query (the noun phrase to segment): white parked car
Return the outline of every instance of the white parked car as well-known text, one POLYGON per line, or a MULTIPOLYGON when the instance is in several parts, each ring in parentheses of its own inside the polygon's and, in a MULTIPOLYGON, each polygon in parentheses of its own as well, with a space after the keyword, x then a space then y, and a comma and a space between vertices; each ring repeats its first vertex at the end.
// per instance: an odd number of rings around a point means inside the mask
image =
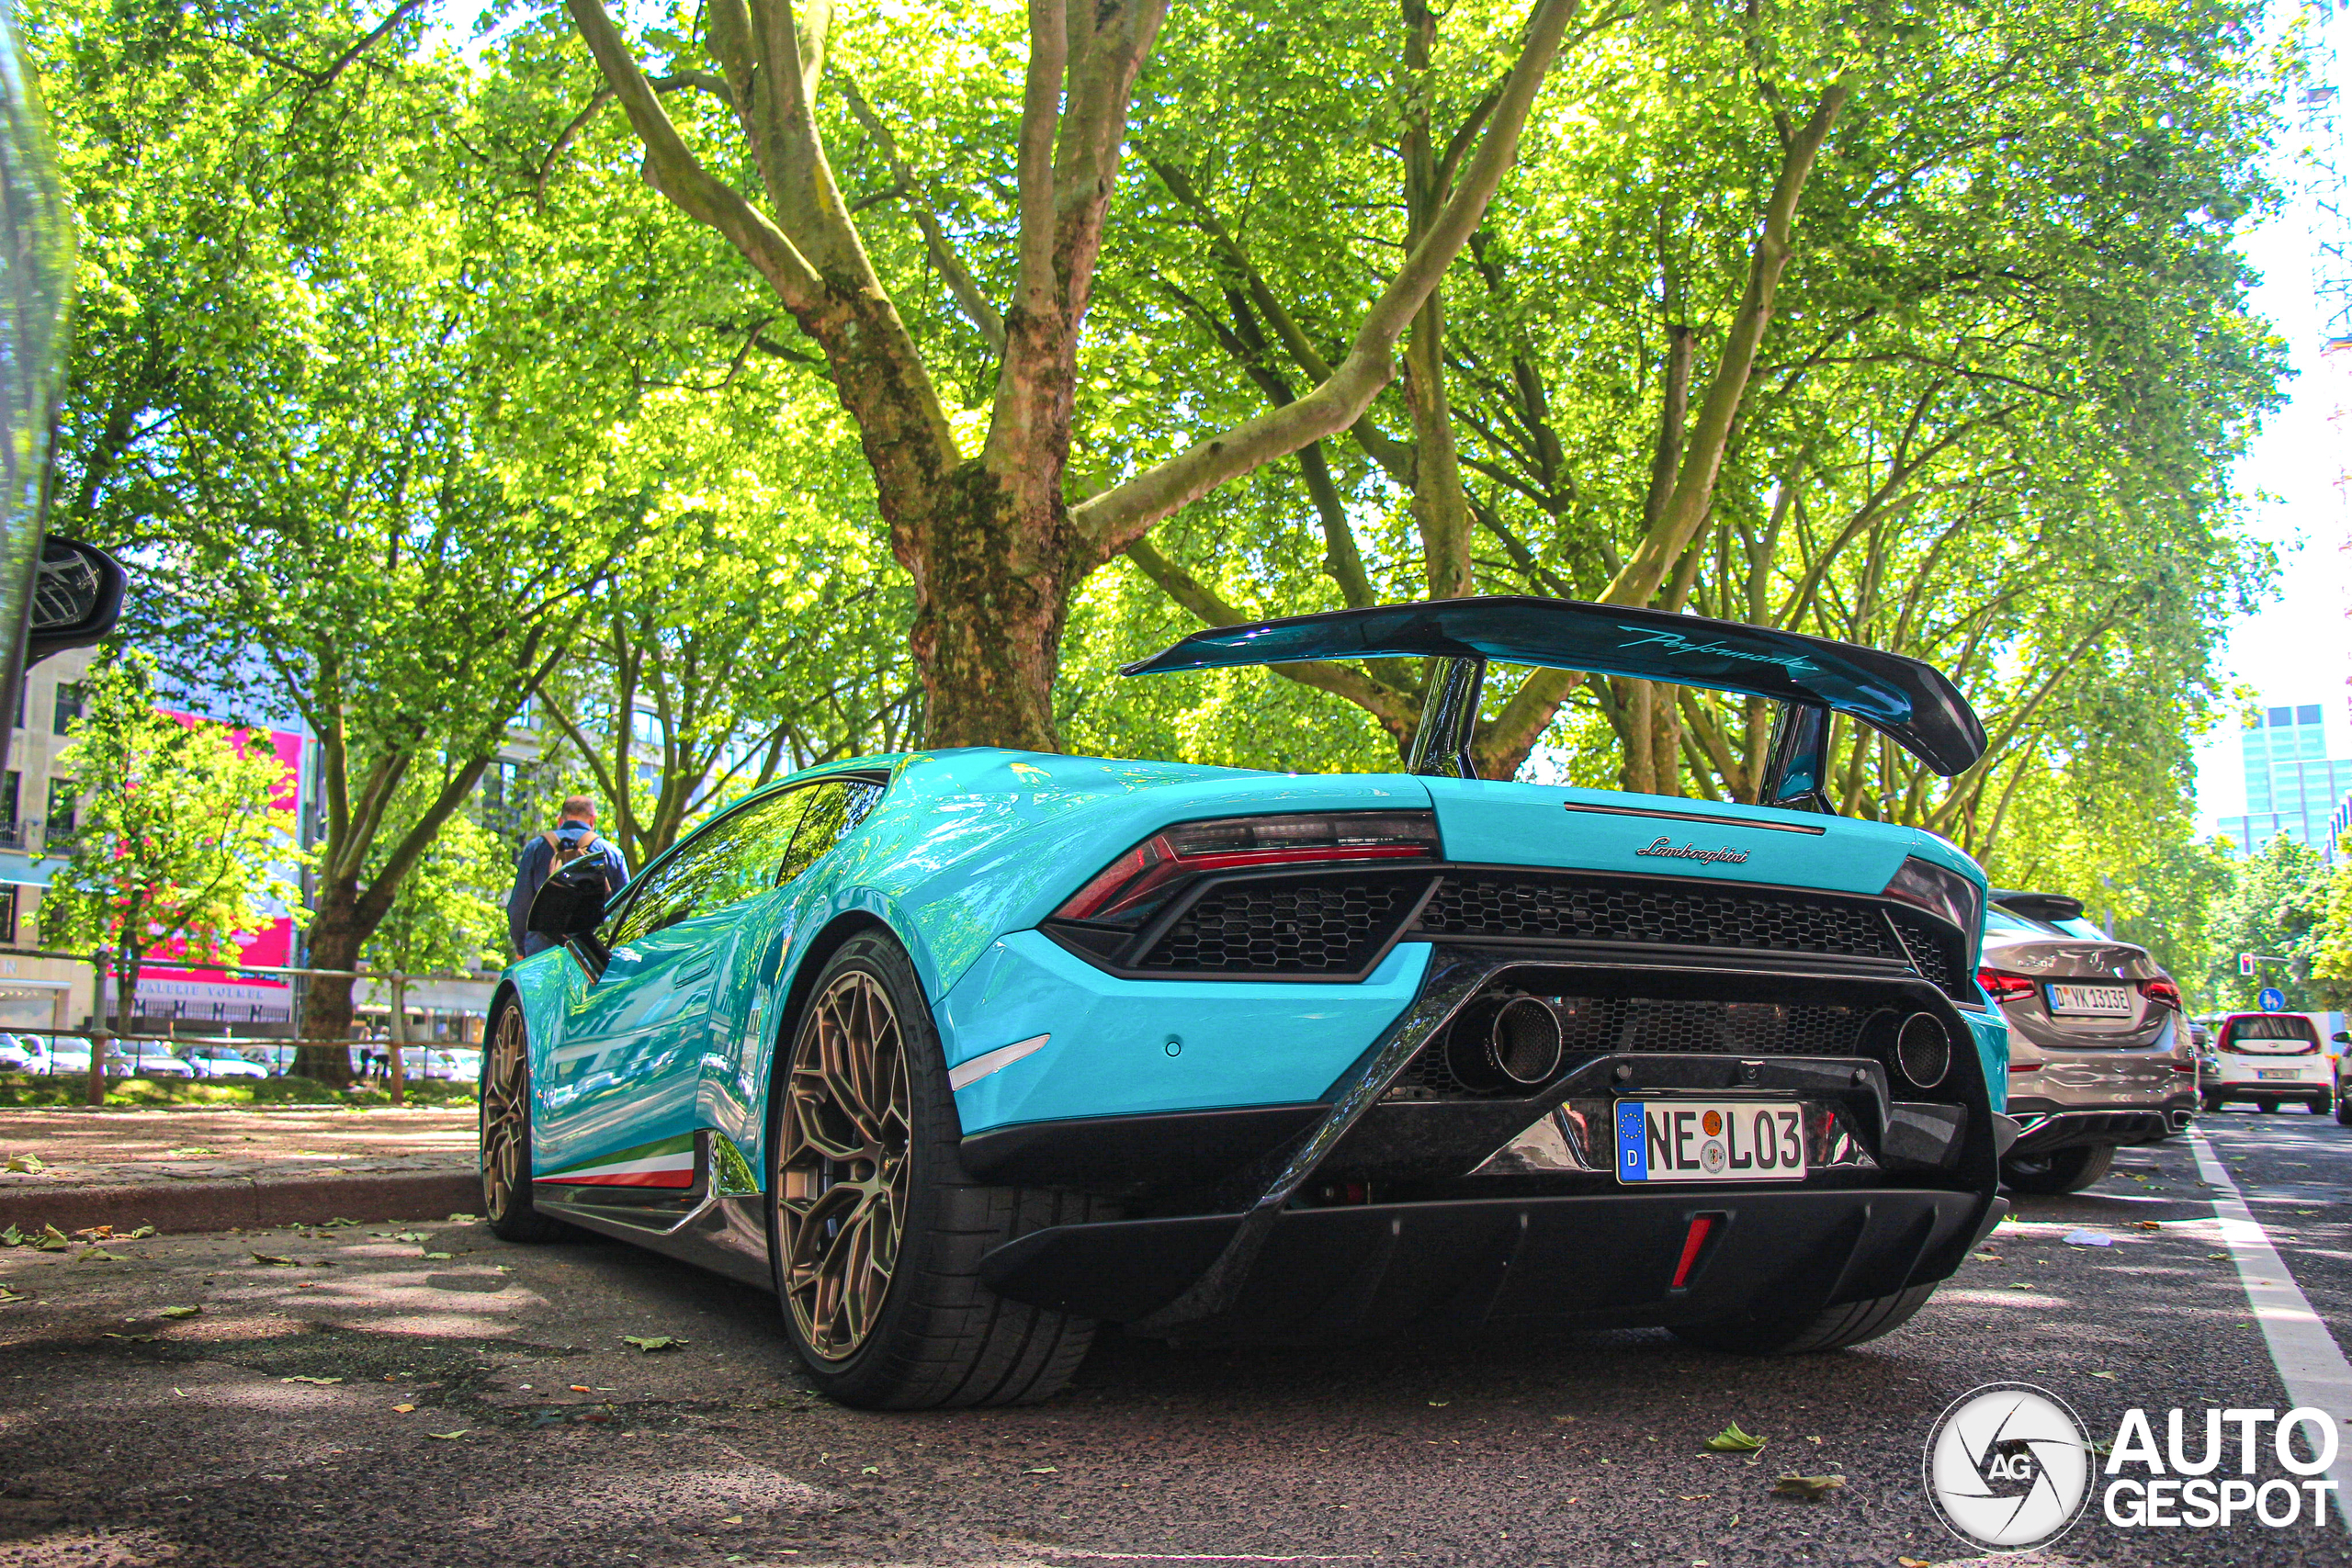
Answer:
POLYGON ((217 1043, 183 1045, 178 1053, 196 1077, 206 1078, 246 1077, 260 1078, 269 1077, 269 1069, 262 1064, 250 1059, 232 1046, 217 1043))
POLYGON ((2300 1103, 2312 1113, 2324 1114, 2334 1108, 2333 1062, 2324 1054, 2317 1030, 2304 1014, 2284 1013, 2233 1013, 2223 1019, 2213 1039, 2211 1057, 2218 1071, 2199 1087, 2203 1109, 2214 1112, 2232 1100, 2253 1102, 2263 1111, 2277 1111, 2283 1103, 2300 1103))
MULTIPOLYGON (((189 1064, 172 1053, 168 1046, 159 1042, 116 1040, 109 1046, 107 1060, 107 1077, 131 1077, 191 1078, 196 1076, 189 1064)), ((86 1060, 82 1070, 87 1071, 86 1060)))
POLYGON ((46 1051, 34 1036, 0 1033, 0 1071, 25 1072, 47 1072, 46 1051))

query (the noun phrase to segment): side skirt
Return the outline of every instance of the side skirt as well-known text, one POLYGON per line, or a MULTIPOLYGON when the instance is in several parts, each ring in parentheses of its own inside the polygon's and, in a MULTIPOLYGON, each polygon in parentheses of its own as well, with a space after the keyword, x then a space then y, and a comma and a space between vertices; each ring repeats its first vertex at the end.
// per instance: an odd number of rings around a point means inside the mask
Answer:
POLYGON ((695 1130, 693 1180, 687 1188, 662 1190, 601 1187, 540 1180, 533 1182, 533 1206, 542 1213, 772 1292, 774 1288, 765 1232, 765 1197, 757 1191, 749 1164, 727 1136, 710 1128, 695 1130))

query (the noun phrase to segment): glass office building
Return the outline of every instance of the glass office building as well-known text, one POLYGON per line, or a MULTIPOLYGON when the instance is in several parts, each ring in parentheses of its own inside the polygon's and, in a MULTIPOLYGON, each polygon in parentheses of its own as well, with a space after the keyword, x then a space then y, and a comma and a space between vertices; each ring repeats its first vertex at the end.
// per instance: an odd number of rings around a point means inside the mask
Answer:
POLYGON ((2243 815, 2217 818, 2215 832, 2232 840, 2242 853, 2251 852, 2282 834, 2296 843, 2320 848, 2333 858, 2335 834, 2352 813, 2342 808, 2352 791, 2352 759, 2328 759, 2321 704, 2265 708, 2239 732, 2247 811, 2243 815))

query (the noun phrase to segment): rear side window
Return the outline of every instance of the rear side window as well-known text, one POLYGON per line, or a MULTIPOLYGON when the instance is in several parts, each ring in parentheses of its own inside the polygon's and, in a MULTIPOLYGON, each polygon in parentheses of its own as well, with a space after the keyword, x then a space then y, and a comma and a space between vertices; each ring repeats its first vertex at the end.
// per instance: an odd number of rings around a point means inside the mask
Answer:
POLYGON ((869 780, 848 779, 820 784, 808 792, 811 798, 806 811, 799 818, 788 850, 774 880, 777 884, 791 882, 849 831, 857 826, 882 796, 885 787, 869 780))
POLYGON ((2316 1033, 2308 1019, 2290 1014, 2275 1014, 2235 1018, 2225 1026, 2220 1048, 2252 1055, 2315 1055, 2319 1046, 2316 1033))

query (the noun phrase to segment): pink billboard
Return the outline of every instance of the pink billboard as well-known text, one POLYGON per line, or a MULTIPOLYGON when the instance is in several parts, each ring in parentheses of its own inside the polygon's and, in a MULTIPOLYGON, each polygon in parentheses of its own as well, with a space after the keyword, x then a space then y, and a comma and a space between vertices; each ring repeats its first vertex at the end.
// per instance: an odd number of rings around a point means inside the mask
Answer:
MULTIPOLYGON (((140 1013, 151 1017, 176 1017, 208 1024, 282 1023, 291 1022, 291 987, 286 980, 151 965, 141 967, 137 998, 140 1013)), ((290 732, 254 728, 235 732, 241 749, 249 756, 256 746, 266 747, 287 769, 271 804, 281 808, 297 809, 301 796, 300 773, 304 751, 302 738, 290 732)), ((259 966, 282 966, 292 963, 294 927, 289 915, 280 914, 241 944, 239 963, 259 966)), ((195 716, 160 708, 168 716, 186 724, 198 722, 195 716)), ((178 943, 159 950, 160 956, 175 956, 178 943)))

